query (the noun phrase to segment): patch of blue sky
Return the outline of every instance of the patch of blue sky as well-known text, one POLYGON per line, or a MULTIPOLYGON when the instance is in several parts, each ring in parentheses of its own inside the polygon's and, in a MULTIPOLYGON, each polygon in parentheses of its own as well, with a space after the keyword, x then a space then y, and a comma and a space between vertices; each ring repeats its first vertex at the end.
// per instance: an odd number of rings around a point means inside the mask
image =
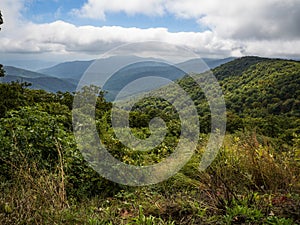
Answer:
POLYGON ((24 10, 22 10, 23 15, 26 19, 35 23, 49 23, 58 20, 64 20, 68 19, 72 17, 70 13, 71 10, 75 8, 80 8, 85 2, 85 0, 31 0, 26 2, 24 10))
POLYGON ((129 15, 123 12, 106 12, 106 20, 98 20, 85 18, 81 18, 71 13, 72 9, 78 9, 82 7, 86 0, 32 0, 26 3, 26 7, 23 11, 23 15, 26 19, 35 23, 50 23, 58 20, 62 20, 77 26, 88 25, 100 27, 103 26, 108 26, 135 27, 143 29, 160 27, 167 28, 169 32, 201 32, 209 29, 208 27, 202 26, 194 19, 188 19, 178 18, 171 14, 166 13, 162 16, 149 16, 141 14, 129 15))

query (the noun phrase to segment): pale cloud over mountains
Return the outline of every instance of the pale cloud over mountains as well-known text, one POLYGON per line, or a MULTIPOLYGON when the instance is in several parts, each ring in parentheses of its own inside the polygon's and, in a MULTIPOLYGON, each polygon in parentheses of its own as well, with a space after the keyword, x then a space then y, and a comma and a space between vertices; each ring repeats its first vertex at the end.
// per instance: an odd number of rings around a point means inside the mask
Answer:
POLYGON ((126 28, 118 26, 106 26, 102 27, 88 26, 75 26, 69 22, 57 21, 50 23, 36 24, 21 17, 21 11, 24 7, 24 0, 2 0, 0 6, 5 16, 5 23, 0 34, 0 47, 2 54, 9 53, 46 53, 68 55, 84 54, 89 55, 100 54, 121 44, 144 41, 161 41, 184 46, 203 56, 214 56, 223 57, 230 56, 253 55, 281 57, 300 57, 300 0, 237 0, 184 0, 149 0, 145 1, 137 0, 124 1, 118 0, 90 0, 79 9, 74 9, 70 12, 79 18, 84 17, 105 20, 107 13, 124 13, 132 16, 140 14, 152 17, 163 17, 171 14, 179 18, 195 19, 200 25, 210 28, 205 31, 193 32, 171 32, 166 28, 126 28))

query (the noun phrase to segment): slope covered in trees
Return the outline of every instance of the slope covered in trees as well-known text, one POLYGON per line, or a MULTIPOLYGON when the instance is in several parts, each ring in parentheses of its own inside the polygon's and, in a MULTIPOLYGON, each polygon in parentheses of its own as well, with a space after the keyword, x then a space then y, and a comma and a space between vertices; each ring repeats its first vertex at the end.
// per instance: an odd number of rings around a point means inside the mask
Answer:
MULTIPOLYGON (((282 137, 287 141, 292 139, 292 134, 299 133, 300 91, 300 62, 277 59, 270 59, 255 57, 244 57, 220 66, 212 71, 218 80, 223 92, 226 104, 227 112, 227 131, 231 133, 243 129, 255 130, 259 133, 272 137, 282 137)), ((193 81, 190 77, 185 77, 178 82, 189 94, 194 101, 198 110, 202 127, 205 132, 209 132, 210 128, 206 121, 209 119, 209 108, 205 96, 197 83, 193 81)), ((201 80, 202 74, 192 76, 196 80, 201 80)))

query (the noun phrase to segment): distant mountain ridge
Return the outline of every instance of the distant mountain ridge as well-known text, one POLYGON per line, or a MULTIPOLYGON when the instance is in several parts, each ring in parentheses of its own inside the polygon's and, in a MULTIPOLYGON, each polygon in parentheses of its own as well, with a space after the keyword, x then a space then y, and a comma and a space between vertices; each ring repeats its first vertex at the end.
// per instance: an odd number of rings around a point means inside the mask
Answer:
POLYGON ((80 78, 88 68, 94 61, 95 60, 90 60, 92 61, 78 61, 66 62, 58 64, 52 67, 39 70, 37 71, 40 73, 47 74, 47 75, 56 77, 61 78, 72 78, 77 80, 81 79, 80 78))
MULTIPOLYGON (((162 76, 172 81, 182 78, 187 72, 200 73, 210 68, 210 69, 233 60, 235 58, 217 59, 194 59, 179 63, 171 67, 169 67, 167 72, 165 66, 164 70, 160 65, 153 63, 156 61, 172 65, 171 64, 162 60, 153 58, 144 58, 136 56, 114 56, 106 58, 100 59, 94 64, 95 60, 64 62, 48 68, 41 69, 36 72, 11 66, 5 66, 6 76, 0 80, 3 82, 9 82, 13 81, 26 82, 33 84, 30 88, 35 89, 42 89, 51 92, 56 92, 58 91, 67 92, 65 91, 74 92, 80 79, 89 68, 93 68, 96 75, 95 80, 102 79, 101 84, 106 80, 103 77, 111 76, 104 88, 107 92, 116 93, 124 86, 130 82, 140 77, 145 77, 146 74, 151 75, 151 68, 158 77, 160 72, 162 76), (143 64, 143 62, 152 62, 152 66, 149 63, 143 64), (139 64, 139 68, 135 68, 137 62, 139 64), (141 66, 145 66, 145 68, 140 68, 141 66)), ((148 84, 148 88, 156 88, 154 84, 148 84)))
MULTIPOLYGON (((190 60, 173 65, 170 63, 160 59, 150 58, 144 58, 136 56, 113 56, 108 58, 86 61, 81 61, 65 62, 52 67, 39 70, 39 72, 47 75, 70 80, 71 79, 76 85, 87 70, 92 75, 95 82, 94 84, 103 88, 108 94, 110 100, 114 98, 115 94, 124 86, 134 80, 146 76, 146 75, 151 76, 151 71, 159 76, 158 72, 160 71, 162 76, 172 81, 182 78, 187 73, 200 73, 234 60, 234 58, 216 59, 210 59, 208 58, 204 59, 198 58, 190 60), (169 67, 166 71, 166 67, 162 69, 161 65, 155 64, 155 62, 159 62, 169 64, 169 67), (107 77, 109 78, 105 84, 105 82, 107 77), (181 70, 180 74, 177 70, 181 70)), ((151 82, 146 85, 150 88, 159 87, 153 83, 155 82, 151 82)))
POLYGON ((122 96, 124 97, 138 93, 150 91, 158 88, 162 86, 166 85, 172 81, 177 80, 183 77, 186 73, 186 72, 175 66, 170 65, 166 63, 153 61, 147 61, 143 62, 139 62, 132 64, 128 65, 114 73, 106 82, 102 89, 107 92, 106 99, 110 101, 115 99, 116 95, 127 85, 131 84, 131 88, 127 89, 127 93, 122 92, 122 96), (133 81, 136 84, 132 84, 133 81))
POLYGON ((46 77, 52 77, 54 76, 44 74, 42 73, 36 72, 29 70, 16 67, 10 66, 4 66, 4 70, 6 71, 6 75, 13 76, 18 76, 26 78, 31 78, 46 77))
POLYGON ((200 73, 205 72, 209 67, 209 69, 213 69, 223 64, 233 61, 236 58, 232 57, 228 57, 230 58, 219 59, 207 58, 199 58, 193 59, 180 63, 176 64, 177 67, 184 71, 188 73, 200 73))
POLYGON ((64 92, 68 91, 71 92, 75 90, 77 85, 76 82, 71 82, 71 80, 63 79, 61 79, 40 73, 35 72, 23 69, 10 66, 4 66, 5 73, 4 77, 0 78, 0 82, 9 83, 13 81, 16 82, 24 82, 31 83, 30 89, 41 89, 50 92, 56 92, 60 91, 64 92))
MULTIPOLYGON (((91 66, 93 62, 97 61, 97 66, 99 69, 99 74, 108 72, 112 73, 112 68, 118 69, 117 70, 129 65, 137 62, 148 61, 152 61, 167 62, 163 60, 159 59, 151 58, 143 58, 135 56, 112 56, 112 57, 94 60, 86 61, 73 61, 61 63, 51 67, 38 70, 39 73, 41 73, 60 78, 71 78, 77 80, 81 78, 86 70, 91 66)), ((188 73, 199 73, 203 72, 209 68, 212 69, 223 64, 231 61, 236 58, 230 57, 231 58, 218 59, 208 58, 200 59, 202 58, 197 58, 185 61, 174 65, 180 69, 188 73), (203 61, 207 66, 203 66, 203 61)))

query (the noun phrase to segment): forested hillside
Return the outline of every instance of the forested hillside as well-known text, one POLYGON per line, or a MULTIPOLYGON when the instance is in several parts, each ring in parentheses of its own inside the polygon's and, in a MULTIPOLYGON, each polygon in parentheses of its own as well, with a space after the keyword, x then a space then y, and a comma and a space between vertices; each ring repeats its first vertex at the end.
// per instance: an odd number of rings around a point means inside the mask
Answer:
MULTIPOLYGON (((225 98, 227 110, 227 131, 234 132, 240 129, 244 129, 255 130, 260 133, 270 137, 283 137, 285 141, 292 140, 292 133, 299 133, 300 99, 300 62, 276 59, 267 59, 256 57, 244 57, 223 65, 213 70, 213 74, 217 77, 222 88, 225 98)), ((187 78, 181 80, 179 83, 184 86, 191 96, 195 96, 193 100, 198 102, 198 108, 200 115, 209 110, 205 106, 205 101, 198 100, 204 97, 201 91, 191 79, 187 78)), ((202 75, 195 75, 195 79, 199 79, 202 75)))
MULTIPOLYGON (((198 169, 210 132, 210 110, 204 94, 193 79, 187 76, 177 82, 191 96, 197 108, 201 127, 198 147, 191 160, 173 177, 159 184, 143 187, 128 187, 108 181, 95 172, 84 159, 77 147, 73 133, 72 120, 73 94, 68 92, 49 93, 42 90, 31 90, 23 83, 0 84, 0 224, 300 224, 300 218, 300 96, 300 62, 276 59, 269 59, 254 57, 243 57, 215 68, 213 72, 219 81, 224 94, 227 110, 227 133, 219 153, 213 163, 204 172, 198 169)), ((100 91, 96 106, 96 125, 101 139, 109 149, 110 153, 121 161, 133 165, 148 165, 160 162, 172 153, 177 143, 180 132, 180 123, 178 114, 172 105, 162 99, 152 98, 136 103, 130 115, 130 125, 135 135, 143 139, 150 135, 149 122, 152 118, 159 116, 165 120, 168 130, 165 140, 152 151, 142 152, 132 151, 118 141, 111 126, 110 116, 112 104, 104 99, 104 93, 100 91)), ((201 80, 202 74, 194 74, 192 78, 201 80)), ((168 87, 164 87, 164 92, 176 97, 176 93, 168 93, 168 87)))
MULTIPOLYGON (((232 133, 243 130, 248 130, 255 131, 259 134, 280 139, 284 142, 291 144, 294 134, 299 134, 300 110, 300 62, 277 59, 270 59, 255 57, 244 57, 222 65, 211 71, 218 80, 223 92, 225 100, 227 113, 227 132, 232 133)), ((185 77, 178 82, 191 97, 195 103, 200 117, 201 131, 207 134, 210 130, 210 111, 208 103, 203 92, 196 81, 202 82, 203 75, 195 75, 185 77)), ((153 105, 153 101, 145 102, 136 105, 136 113, 149 114, 153 113, 153 106, 149 111, 149 107, 153 105)), ((167 113, 169 109, 163 99, 156 99, 155 108, 162 109, 160 114, 167 113)), ((167 86, 156 92, 168 96, 177 95, 169 90, 167 86)), ((145 116, 140 115, 143 119, 145 116)))

